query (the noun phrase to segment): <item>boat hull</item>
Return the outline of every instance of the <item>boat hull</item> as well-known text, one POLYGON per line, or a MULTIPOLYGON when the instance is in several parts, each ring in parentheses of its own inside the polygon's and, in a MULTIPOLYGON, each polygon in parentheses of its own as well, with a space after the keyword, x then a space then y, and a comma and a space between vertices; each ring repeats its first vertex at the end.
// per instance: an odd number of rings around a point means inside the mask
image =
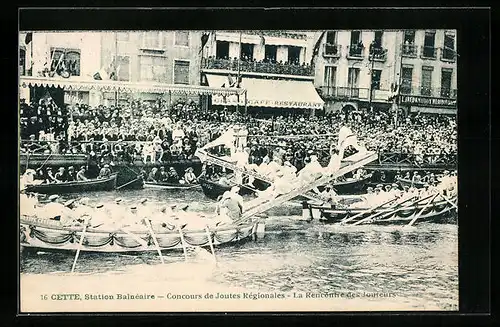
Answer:
POLYGON ((170 183, 166 183, 158 182, 160 183, 149 182, 145 182, 144 184, 144 188, 160 189, 175 190, 194 190, 199 189, 202 187, 198 184, 188 184, 170 183))
MULTIPOLYGON (((366 185, 370 180, 373 174, 369 174, 358 180, 349 180, 344 182, 340 182, 332 184, 332 187, 336 190, 337 194, 354 194, 363 191, 366 185)), ((317 188, 321 191, 325 190, 324 189, 324 186, 322 186, 317 188)))
POLYGON ((66 182, 60 183, 43 184, 27 186, 25 190, 27 192, 47 194, 80 193, 80 192, 101 191, 111 191, 116 189, 116 184, 117 174, 112 174, 109 178, 103 179, 96 179, 85 181, 66 182))
POLYGON ((412 186, 416 188, 423 188, 425 184, 424 182, 413 182, 410 180, 405 179, 401 178, 398 178, 397 181, 400 186, 403 187, 405 186, 412 187, 412 186))
MULTIPOLYGON (((209 198, 215 200, 220 196, 224 194, 225 191, 230 191, 233 185, 227 186, 218 183, 201 178, 199 180, 203 193, 209 198)), ((239 194, 244 195, 252 194, 255 190, 241 186, 239 194)), ((253 185, 250 187, 254 187, 253 185)))
MULTIPOLYGON (((349 224, 360 222, 360 224, 404 224, 409 222, 415 218, 417 214, 421 212, 418 221, 437 221, 445 215, 455 210, 453 205, 444 200, 434 202, 426 207, 426 203, 423 203, 411 206, 395 211, 389 207, 377 209, 371 212, 364 213, 354 220, 350 221, 349 224), (374 214, 378 214, 371 220, 360 221, 374 214)), ((344 219, 360 214, 368 210, 370 208, 337 209, 327 206, 307 203, 304 207, 305 210, 309 210, 311 218, 314 215, 312 211, 319 212, 319 218, 324 221, 330 223, 336 223, 340 222, 344 219)), ((456 197, 449 200, 454 203, 456 197)))
MULTIPOLYGON (((156 229, 154 233, 161 251, 180 249, 184 247, 200 247, 209 246, 211 242, 215 246, 223 244, 234 243, 249 238, 256 233, 257 223, 252 222, 244 225, 236 226, 230 225, 210 230, 210 235, 204 230, 187 230, 182 232, 182 237, 178 231, 160 230, 156 229)), ((35 248, 51 250, 61 250, 74 251, 78 249, 83 231, 81 227, 61 227, 49 220, 43 220, 32 217, 23 217, 21 221, 20 230, 21 246, 29 248, 35 248)), ((90 252, 102 252, 113 253, 158 251, 153 238, 148 231, 130 231, 131 234, 121 231, 90 229, 86 231, 80 251, 90 252), (142 240, 142 245, 138 238, 142 240)))

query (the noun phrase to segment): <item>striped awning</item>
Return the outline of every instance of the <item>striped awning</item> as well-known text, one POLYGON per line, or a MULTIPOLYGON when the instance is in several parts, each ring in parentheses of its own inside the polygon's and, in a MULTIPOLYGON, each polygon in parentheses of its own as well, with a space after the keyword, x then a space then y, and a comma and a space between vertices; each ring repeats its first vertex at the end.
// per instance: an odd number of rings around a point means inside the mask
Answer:
MULTIPOLYGON (((309 109, 323 109, 324 102, 317 92, 312 82, 308 80, 275 80, 256 78, 251 78, 243 77, 240 86, 247 90, 247 106, 254 107, 296 108, 309 109)), ((228 76, 211 74, 206 74, 209 85, 215 87, 220 87, 223 85, 229 85, 228 76)), ((236 105, 237 101, 237 96, 212 96, 212 104, 217 105, 225 105, 227 106, 236 105)), ((244 106, 246 101, 240 94, 239 105, 244 106)), ((235 75, 231 79, 236 80, 235 75)))
POLYGON ((66 79, 62 78, 34 77, 21 77, 19 80, 19 86, 23 88, 28 87, 52 87, 61 88, 70 91, 83 91, 98 90, 104 92, 119 92, 132 93, 136 92, 155 93, 165 93, 170 92, 174 94, 207 95, 214 95, 227 96, 239 94, 243 94, 246 90, 240 89, 191 85, 168 84, 153 82, 130 82, 120 81, 100 80, 78 79, 70 78, 66 79))

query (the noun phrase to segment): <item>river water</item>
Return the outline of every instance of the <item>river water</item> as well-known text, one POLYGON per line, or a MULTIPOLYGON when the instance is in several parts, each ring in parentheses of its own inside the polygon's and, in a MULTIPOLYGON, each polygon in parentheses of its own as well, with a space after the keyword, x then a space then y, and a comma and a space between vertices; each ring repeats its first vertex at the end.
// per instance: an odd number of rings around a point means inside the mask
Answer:
MULTIPOLYGON (((119 291, 121 287, 136 285, 136 293, 147 289, 166 294, 175 290, 178 294, 188 292, 238 292, 242 291, 268 293, 278 292, 292 298, 308 292, 336 294, 337 298, 323 299, 322 303, 329 303, 326 307, 319 304, 294 306, 297 302, 273 306, 275 302, 263 303, 257 310, 328 310, 338 311, 367 310, 458 310, 458 228, 456 224, 420 223, 409 229, 396 226, 368 226, 342 227, 300 220, 300 208, 297 204, 274 210, 266 220, 266 234, 259 239, 218 247, 215 251, 217 266, 213 264, 211 253, 206 251, 188 253, 188 261, 184 262, 183 251, 165 253, 165 265, 161 264, 158 253, 128 254, 107 254, 81 253, 77 265, 78 274, 70 274, 74 252, 48 252, 30 249, 21 250, 20 264, 21 274, 21 297, 37 296, 52 289, 42 290, 43 285, 67 284, 90 288, 94 294, 112 284, 111 292, 119 291)), ((140 198, 147 197, 149 205, 189 203, 189 210, 209 212, 214 211, 215 203, 204 197, 201 191, 145 190, 107 192, 84 194, 93 202, 109 202, 120 196, 126 204, 136 203, 140 198)), ((211 309, 200 303, 199 310, 234 311, 227 301, 211 309)), ((236 307, 236 311, 245 311, 251 307, 236 307)), ((131 310, 138 311, 142 307, 135 305, 131 310)), ((83 306, 75 311, 88 311, 83 306)), ((120 309, 129 310, 122 303, 120 309)), ((159 311, 170 311, 165 306, 159 311)), ((107 311, 122 311, 112 308, 107 311)))

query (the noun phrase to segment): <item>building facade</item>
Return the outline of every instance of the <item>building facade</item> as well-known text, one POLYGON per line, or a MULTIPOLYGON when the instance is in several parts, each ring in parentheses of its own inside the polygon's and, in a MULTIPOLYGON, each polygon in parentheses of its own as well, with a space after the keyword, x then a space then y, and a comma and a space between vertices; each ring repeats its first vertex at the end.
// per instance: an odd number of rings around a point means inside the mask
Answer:
POLYGON ((313 41, 312 32, 304 31, 213 31, 204 35, 205 41, 201 71, 203 84, 217 87, 240 87, 246 89, 246 99, 234 97, 219 97, 213 96, 210 100, 212 105, 227 107, 240 107, 245 106, 251 110, 263 110, 272 108, 276 110, 310 110, 323 109, 323 102, 314 88, 314 71, 311 64, 313 41))
POLYGON ((397 100, 399 107, 407 111, 439 112, 452 113, 456 110, 456 37, 455 31, 439 30, 376 30, 372 31, 350 30, 317 32, 315 37, 318 41, 316 55, 313 59, 315 75, 315 84, 325 102, 326 111, 335 111, 343 109, 379 108, 386 109, 393 106, 393 100, 397 100), (393 98, 396 93, 399 97, 393 98))
MULTIPOLYGON (((59 75, 72 80, 82 80, 107 79, 137 83, 158 82, 168 84, 200 85, 201 33, 196 31, 120 31, 118 32, 46 32, 20 33, 20 75, 45 76, 59 75)), ((172 102, 183 96, 176 95, 144 93, 135 94, 93 91, 87 92, 77 92, 65 91, 65 103, 79 102, 95 106, 101 104, 107 105, 114 104, 115 100, 119 102, 127 101, 132 98, 153 101, 161 98, 172 102)))

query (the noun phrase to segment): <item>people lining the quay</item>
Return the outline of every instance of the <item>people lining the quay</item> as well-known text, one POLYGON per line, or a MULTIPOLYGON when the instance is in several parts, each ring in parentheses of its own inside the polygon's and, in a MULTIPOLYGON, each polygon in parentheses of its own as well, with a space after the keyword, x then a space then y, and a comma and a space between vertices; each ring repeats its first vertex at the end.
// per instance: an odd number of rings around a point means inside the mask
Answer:
POLYGON ((148 104, 144 102, 134 102, 127 106, 90 108, 84 105, 67 107, 58 111, 53 101, 40 102, 38 111, 33 108, 34 104, 21 103, 21 138, 26 141, 21 143, 21 152, 40 153, 96 154, 100 162, 141 160, 145 162, 158 163, 192 159, 196 150, 218 137, 234 123, 243 124, 248 135, 249 161, 256 164, 271 160, 273 156, 279 155, 283 161, 288 160, 300 171, 313 154, 322 162, 328 162, 330 155, 330 145, 341 126, 349 126, 368 150, 402 155, 411 155, 414 162, 430 164, 455 162, 457 149, 456 140, 457 133, 455 117, 433 114, 410 114, 395 124, 391 116, 384 112, 357 111, 346 113, 342 111, 313 117, 297 115, 275 115, 271 118, 256 114, 245 115, 227 110, 202 111, 195 102, 176 103, 170 106, 163 104, 148 104), (320 136, 310 137, 315 134, 320 136))

